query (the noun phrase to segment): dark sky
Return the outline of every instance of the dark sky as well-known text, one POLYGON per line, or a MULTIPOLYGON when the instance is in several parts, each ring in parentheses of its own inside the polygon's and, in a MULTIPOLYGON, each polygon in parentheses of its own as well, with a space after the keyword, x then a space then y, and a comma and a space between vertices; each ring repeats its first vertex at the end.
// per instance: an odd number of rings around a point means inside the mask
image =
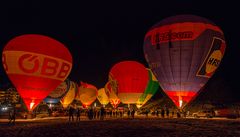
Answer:
MULTIPOLYGON (((212 0, 204 1, 179 0, 171 1, 164 1, 160 0, 156 1, 145 0, 145 2, 141 1, 129 2, 132 0, 126 1, 114 1, 109 2, 102 0, 91 1, 77 0, 74 2, 67 1, 63 2, 58 1, 52 2, 46 2, 38 1, 32 2, 19 0, 15 2, 9 2, 1 4, 0 23, 0 47, 1 52, 6 43, 12 38, 22 34, 33 33, 46 35, 56 39, 66 45, 72 54, 73 58, 73 68, 69 78, 77 82, 82 81, 94 84, 99 88, 103 87, 107 80, 108 73, 111 67, 117 62, 125 60, 135 60, 140 62, 147 66, 146 62, 143 55, 143 40, 144 36, 150 27, 159 21, 167 17, 180 14, 193 14, 207 18, 219 26, 224 32, 227 44, 226 53, 222 62, 214 77, 224 79, 236 92, 240 92, 238 87, 239 83, 240 63, 240 44, 239 40, 240 34, 240 22, 238 18, 240 12, 238 4, 227 1, 217 1, 213 2, 212 0)), ((1 65, 0 72, 3 78, 5 75, 1 65)))

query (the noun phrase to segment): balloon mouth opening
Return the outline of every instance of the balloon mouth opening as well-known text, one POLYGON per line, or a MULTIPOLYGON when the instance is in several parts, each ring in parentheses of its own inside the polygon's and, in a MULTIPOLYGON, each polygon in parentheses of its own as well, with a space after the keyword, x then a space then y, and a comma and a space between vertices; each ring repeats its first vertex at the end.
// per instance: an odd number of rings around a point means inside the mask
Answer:
POLYGON ((165 91, 166 94, 167 92, 167 94, 176 106, 181 109, 182 108, 190 102, 196 94, 196 92, 192 91, 165 91))

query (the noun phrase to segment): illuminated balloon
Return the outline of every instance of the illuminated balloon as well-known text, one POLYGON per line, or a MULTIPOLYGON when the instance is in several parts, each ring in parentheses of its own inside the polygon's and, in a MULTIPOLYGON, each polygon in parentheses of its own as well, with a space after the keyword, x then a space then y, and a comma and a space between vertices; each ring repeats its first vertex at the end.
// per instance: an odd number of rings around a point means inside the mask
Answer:
POLYGON ((97 94, 98 94, 97 98, 101 104, 105 106, 106 105, 109 103, 109 99, 106 93, 105 88, 102 88, 98 90, 97 94))
POLYGON ((190 15, 178 15, 163 20, 154 26, 149 30, 145 36, 144 43, 144 49, 145 57, 152 71, 153 71, 159 82, 161 87, 177 106, 181 108, 185 105, 196 96, 198 91, 202 88, 209 79, 211 77, 218 67, 224 54, 226 45, 223 33, 220 28, 210 21, 204 18, 198 16, 190 15))
POLYGON ((77 100, 81 101, 81 103, 82 103, 84 107, 88 107, 89 106, 96 100, 97 96, 97 89, 96 87, 92 85, 87 83, 81 82, 80 85, 78 93, 76 97, 77 100))
POLYGON ((135 61, 124 61, 119 63, 118 63, 113 66, 110 71, 109 77, 114 80, 116 81, 117 87, 117 95, 121 101, 122 102, 126 104, 133 104, 137 103, 137 101, 143 93, 145 90, 149 79, 148 72, 144 66, 144 65, 141 64, 135 61))
POLYGON ((44 99, 44 102, 49 103, 58 103, 60 100, 66 93, 69 89, 70 87, 70 82, 68 79, 63 82, 54 90, 44 99))
POLYGON ((147 104, 147 101, 151 99, 152 96, 155 95, 155 94, 157 91, 159 87, 159 84, 156 78, 150 69, 146 69, 148 70, 149 78, 148 84, 146 89, 139 99, 138 100, 136 105, 138 108, 142 107, 146 102, 147 104))
POLYGON ((63 108, 67 108, 69 104, 71 104, 74 99, 75 99, 78 89, 78 88, 77 84, 72 81, 70 81, 70 85, 69 89, 66 94, 65 96, 64 94, 64 96, 60 101, 63 107, 63 108))
POLYGON ((23 100, 26 105, 28 110, 32 110, 52 91, 61 83, 66 79, 70 72, 72 67, 72 57, 70 53, 66 47, 61 43, 49 37, 41 35, 33 34, 27 34, 16 37, 9 41, 3 50, 2 57, 2 62, 5 70, 9 78, 12 82, 16 88, 23 100))
POLYGON ((116 92, 117 91, 116 87, 114 88, 115 87, 110 85, 115 85, 111 82, 114 82, 110 80, 110 81, 106 83, 105 88, 106 93, 109 99, 110 104, 115 108, 117 108, 117 107, 120 103, 120 99, 117 97, 116 92))

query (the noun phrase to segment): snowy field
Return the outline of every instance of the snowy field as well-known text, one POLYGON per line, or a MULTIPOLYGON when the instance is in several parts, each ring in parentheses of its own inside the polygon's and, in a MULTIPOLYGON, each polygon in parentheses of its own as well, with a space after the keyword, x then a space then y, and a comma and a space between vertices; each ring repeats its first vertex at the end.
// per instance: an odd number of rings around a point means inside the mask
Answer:
POLYGON ((80 122, 68 122, 67 117, 61 117, 59 118, 42 118, 30 120, 17 120, 16 125, 9 125, 6 120, 0 120, 0 137, 16 137, 14 136, 23 137, 84 137, 154 137, 165 136, 163 137, 174 136, 188 137, 191 136, 209 136, 214 137, 218 136, 225 137, 229 136, 240 137, 240 119, 190 119, 192 118, 184 119, 175 119, 147 118, 139 117, 132 119, 125 118, 121 119, 114 119, 110 118, 103 121, 98 120, 94 120, 90 121, 83 117, 80 122))

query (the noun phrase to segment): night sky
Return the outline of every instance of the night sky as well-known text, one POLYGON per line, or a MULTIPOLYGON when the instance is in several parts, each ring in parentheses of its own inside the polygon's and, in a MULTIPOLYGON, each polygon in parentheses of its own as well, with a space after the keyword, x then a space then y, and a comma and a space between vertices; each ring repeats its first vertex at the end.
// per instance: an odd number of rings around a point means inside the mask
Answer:
MULTIPOLYGON (((30 2, 21 0, 14 2, 10 2, 1 4, 0 21, 0 52, 8 41, 18 35, 33 33, 49 36, 63 43, 71 51, 73 58, 73 67, 69 78, 74 81, 78 82, 83 81, 96 85, 97 89, 103 87, 108 79, 108 73, 112 66, 119 61, 130 60, 138 61, 147 67, 147 63, 144 58, 143 51, 143 40, 146 33, 154 24, 167 17, 182 14, 192 14, 204 17, 212 21, 220 27, 224 32, 227 45, 225 55, 220 66, 213 77, 213 79, 223 79, 231 88, 233 93, 240 96, 239 80, 240 76, 240 46, 239 42, 240 30, 240 22, 238 18, 240 12, 238 4, 228 1, 199 1, 199 2, 187 0, 164 1, 160 0, 158 2, 145 0, 145 2, 137 1, 133 2, 127 1, 113 1, 109 2, 101 0, 97 1, 79 1, 71 2, 67 1, 63 2, 50 2, 51 0, 45 3, 40 1, 30 2)), ((1 75, 1 83, 6 83, 8 81, 1 65, 0 71, 1 75)))

